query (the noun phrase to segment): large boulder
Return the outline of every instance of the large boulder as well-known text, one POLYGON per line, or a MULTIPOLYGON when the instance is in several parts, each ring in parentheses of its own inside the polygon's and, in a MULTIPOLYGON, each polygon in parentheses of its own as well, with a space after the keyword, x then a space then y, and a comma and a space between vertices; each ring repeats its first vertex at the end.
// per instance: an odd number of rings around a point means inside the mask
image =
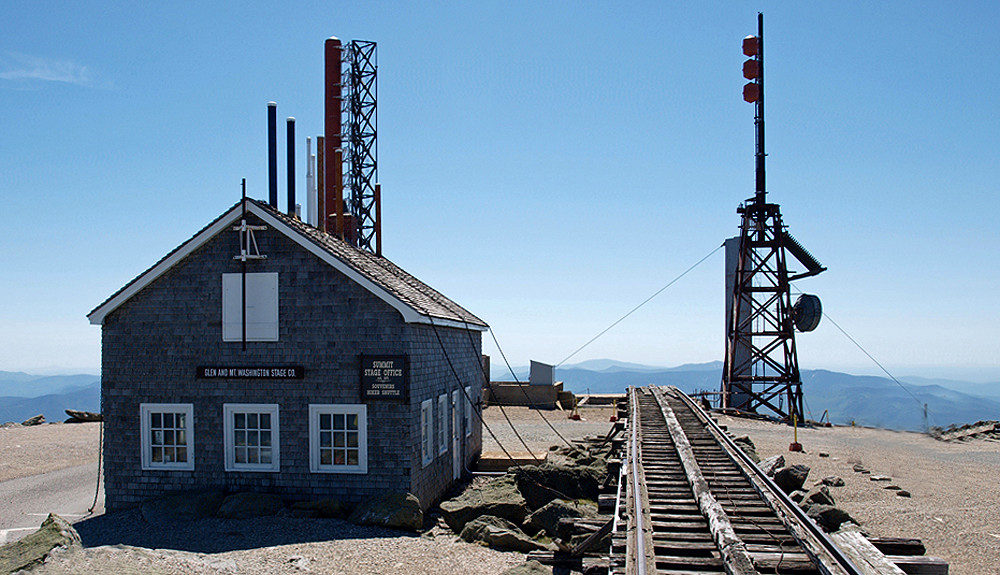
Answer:
POLYGON ((231 495, 224 500, 217 513, 218 518, 243 519, 276 515, 285 507, 279 495, 272 494, 243 492, 231 495))
POLYGON ((817 505, 810 506, 806 513, 822 528, 829 533, 837 532, 844 523, 850 522, 857 523, 846 511, 830 505, 817 505))
POLYGON ((546 545, 533 540, 529 537, 515 525, 506 519, 486 515, 470 521, 461 532, 460 537, 467 542, 484 544, 492 548, 526 553, 531 551, 549 549, 546 545))
POLYGON ((527 513, 526 501, 518 490, 514 480, 511 476, 505 476, 479 485, 470 485, 459 496, 441 503, 439 507, 443 518, 455 533, 460 533, 468 522, 483 515, 490 515, 507 519, 517 524, 522 523, 527 513))
POLYGON ((565 466, 546 463, 539 466, 530 465, 522 466, 511 471, 514 477, 518 489, 525 499, 530 509, 535 510, 557 498, 574 500, 579 499, 597 500, 603 477, 601 470, 593 466, 577 467, 565 466))
POLYGON ((783 468, 776 472, 774 476, 774 483, 785 492, 789 494, 802 488, 808 476, 810 469, 807 465, 798 464, 783 468))
POLYGON ((66 547, 79 546, 81 542, 80 536, 70 524, 59 516, 50 513, 46 520, 41 525, 39 530, 17 541, 0 547, 0 573, 7 574, 30 568, 43 562, 52 550, 58 547, 66 547))
POLYGON ((418 498, 410 493, 389 493, 366 498, 351 514, 348 518, 350 522, 361 525, 371 525, 390 528, 416 531, 422 528, 424 518, 418 498))
POLYGON ((551 537, 563 536, 558 532, 559 520, 565 518, 595 517, 597 513, 596 505, 589 503, 577 502, 559 499, 555 499, 528 516, 523 525, 525 532, 533 534, 543 530, 551 537))
POLYGON ((215 516, 225 498, 224 492, 216 490, 198 490, 173 493, 157 499, 144 502, 141 507, 141 514, 148 523, 158 523, 164 521, 186 521, 215 516))

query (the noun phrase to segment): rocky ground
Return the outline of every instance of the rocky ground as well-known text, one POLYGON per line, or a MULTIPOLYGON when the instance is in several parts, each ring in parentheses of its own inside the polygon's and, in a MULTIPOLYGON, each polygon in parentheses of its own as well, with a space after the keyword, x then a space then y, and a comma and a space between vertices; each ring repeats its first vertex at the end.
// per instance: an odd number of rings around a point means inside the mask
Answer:
MULTIPOLYGON (((466 543, 441 524, 422 534, 354 525, 338 519, 299 519, 287 517, 241 520, 207 519, 185 525, 185 529, 145 522, 137 511, 114 516, 92 517, 77 525, 86 547, 57 553, 36 573, 129 573, 157 575, 171 573, 204 574, 229 573, 376 573, 418 575, 425 573, 497 574, 524 561, 522 554, 497 551, 466 543)), ((762 457, 781 453, 789 465, 803 463, 811 467, 808 485, 827 475, 842 476, 846 486, 830 489, 838 504, 861 522, 872 535, 917 537, 924 541, 930 554, 947 560, 954 575, 1000 573, 1000 501, 995 492, 1000 471, 1000 442, 942 443, 920 434, 858 428, 807 429, 798 431, 805 453, 788 453, 793 431, 788 426, 721 416, 719 421, 737 435, 750 435, 762 457), (911 498, 900 497, 884 487, 891 484, 910 492, 911 498), (869 475, 852 471, 856 463, 868 469, 869 475), (872 474, 890 477, 888 482, 871 481, 872 474)), ((98 424, 79 424, 0 429, 0 480, 37 474, 60 467, 96 461, 98 424)), ((536 410, 509 407, 505 410, 532 451, 539 453, 562 443, 548 424, 568 439, 608 433, 610 408, 581 409, 582 421, 569 420, 565 411, 542 412, 550 421, 545 423, 536 410)), ((485 410, 486 423, 510 451, 525 451, 497 407, 485 410)), ((485 432, 484 451, 500 451, 495 441, 485 432)))
POLYGON ((1000 573, 1000 499, 997 495, 997 479, 1000 475, 1000 443, 985 441, 962 443, 940 442, 924 434, 847 427, 799 429, 798 439, 805 451, 801 453, 789 452, 788 448, 793 439, 793 429, 789 426, 719 415, 718 420, 736 436, 750 435, 761 458, 782 454, 788 465, 805 464, 811 468, 807 486, 829 475, 843 477, 845 486, 829 488, 838 506, 849 512, 873 536, 920 538, 930 554, 948 561, 951 575, 974 575, 1000 573), (889 486, 895 486, 910 493, 911 497, 901 497, 889 486), (855 464, 871 473, 854 472, 855 464))

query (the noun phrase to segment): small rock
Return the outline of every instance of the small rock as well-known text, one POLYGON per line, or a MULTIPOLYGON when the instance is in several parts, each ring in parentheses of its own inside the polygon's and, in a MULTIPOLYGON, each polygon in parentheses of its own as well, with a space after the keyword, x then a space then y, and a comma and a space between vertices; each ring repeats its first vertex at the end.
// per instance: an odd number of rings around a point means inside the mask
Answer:
POLYGON ((812 518, 827 532, 832 533, 838 530, 843 523, 848 522, 858 523, 845 511, 834 506, 817 504, 810 507, 807 512, 807 515, 812 518))
POLYGON ((383 495, 370 497, 361 503, 349 517, 348 521, 361 525, 371 525, 399 529, 405 529, 416 531, 423 527, 423 515, 418 498, 410 493, 388 493, 383 495))
POLYGON ((883 489, 888 490, 898 491, 902 489, 898 486, 889 484, 883 487, 883 489))
POLYGON ((45 418, 43 414, 38 414, 24 421, 23 421, 21 425, 26 426, 32 426, 39 425, 45 423, 45 418))
POLYGON ((775 484, 787 493, 791 493, 802 488, 808 476, 810 469, 807 465, 797 464, 782 469, 776 472, 774 478, 775 484))
POLYGON ((760 459, 756 451, 756 448, 749 436, 740 436, 733 440, 739 448, 756 463, 760 463, 760 459))
POLYGON ((911 497, 911 493, 909 491, 900 489, 901 490, 896 491, 896 495, 900 497, 910 498, 911 497))
POLYGON ((843 479, 837 476, 832 475, 823 478, 817 485, 825 485, 831 487, 842 487, 846 484, 843 479))
POLYGON ((820 485, 813 488, 805 494, 799 506, 804 508, 815 504, 824 505, 835 505, 834 499, 830 493, 829 488, 825 485, 820 485))
POLYGON ((823 452, 819 452, 818 455, 822 458, 827 458, 830 456, 829 453, 823 452))
POLYGON ((802 502, 806 494, 806 492, 802 490, 796 490, 789 495, 789 497, 793 502, 798 503, 802 502))
POLYGON ((350 511, 341 501, 331 498, 312 501, 303 501, 295 502, 291 508, 291 516, 298 517, 346 518, 350 511))
POLYGON ((785 466, 785 461, 783 455, 780 454, 766 459, 760 462, 757 466, 769 477, 774 477, 775 472, 785 466))
POLYGON ((243 519, 275 515, 284 508, 281 498, 275 494, 242 492, 231 495, 224 500, 218 510, 217 516, 221 518, 238 519, 243 519))
POLYGON ((891 481, 891 477, 879 475, 872 475, 869 477, 870 481, 877 482, 887 482, 891 481))
POLYGON ((530 560, 523 564, 504 571, 501 575, 552 575, 552 570, 535 560, 530 560))

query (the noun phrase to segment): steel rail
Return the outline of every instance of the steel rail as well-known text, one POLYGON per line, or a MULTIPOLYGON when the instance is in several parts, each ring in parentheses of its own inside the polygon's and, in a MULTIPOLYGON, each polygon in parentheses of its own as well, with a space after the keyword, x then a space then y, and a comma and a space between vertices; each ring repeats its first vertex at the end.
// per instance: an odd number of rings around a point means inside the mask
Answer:
MULTIPOLYGON (((725 451, 737 462, 744 472, 755 477, 749 482, 757 488, 765 488, 771 496, 781 504, 783 513, 779 513, 793 537, 799 542, 805 552, 811 556, 821 571, 829 575, 864 575, 864 571, 855 566, 851 561, 814 521, 776 485, 710 417, 692 400, 676 387, 670 386, 666 388, 676 397, 687 405, 718 441, 726 447, 725 451), (828 559, 820 556, 813 547, 800 538, 799 532, 788 522, 786 513, 792 515, 796 521, 795 526, 802 526, 833 560, 833 565, 828 559)), ((771 502, 765 497, 765 502, 771 502)))
POLYGON ((642 509, 643 504, 641 496, 642 481, 638 470, 641 458, 638 449, 638 430, 640 423, 637 390, 633 386, 630 390, 630 400, 632 408, 630 425, 631 429, 631 443, 629 457, 629 463, 631 470, 634 522, 634 529, 633 534, 636 548, 635 550, 637 573, 641 575, 647 575, 646 564, 645 534, 643 527, 644 523, 642 509))

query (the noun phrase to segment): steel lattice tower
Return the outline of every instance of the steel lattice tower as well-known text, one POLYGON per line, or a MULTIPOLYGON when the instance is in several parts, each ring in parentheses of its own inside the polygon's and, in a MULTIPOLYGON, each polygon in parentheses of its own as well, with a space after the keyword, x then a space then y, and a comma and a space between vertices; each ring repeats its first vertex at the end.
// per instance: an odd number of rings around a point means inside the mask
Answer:
POLYGON ((742 216, 732 287, 728 295, 725 364, 722 378, 721 407, 754 412, 763 406, 784 418, 802 420, 803 412, 801 382, 795 340, 795 327, 790 296, 790 281, 817 274, 825 270, 784 228, 778 204, 767 203, 765 188, 763 57, 763 15, 758 13, 758 35, 744 39, 743 52, 752 58, 744 63, 744 76, 753 81, 744 87, 744 99, 755 104, 756 168, 756 195, 736 210, 742 216), (786 250, 807 268, 805 272, 789 277, 786 261, 786 250))
POLYGON ((343 187, 345 211, 353 215, 349 222, 351 229, 345 230, 345 234, 358 247, 381 255, 379 211, 379 191, 377 187, 377 120, 376 107, 377 85, 377 67, 376 42, 353 40, 346 45, 343 52, 342 69, 342 88, 344 93, 342 101, 343 187))
POLYGON ((764 406, 782 417, 802 419, 802 396, 790 297, 790 287, 785 254, 786 233, 783 228, 779 205, 752 201, 738 209, 742 219, 731 312, 727 332, 726 360, 723 377, 723 406, 754 412, 764 406))

